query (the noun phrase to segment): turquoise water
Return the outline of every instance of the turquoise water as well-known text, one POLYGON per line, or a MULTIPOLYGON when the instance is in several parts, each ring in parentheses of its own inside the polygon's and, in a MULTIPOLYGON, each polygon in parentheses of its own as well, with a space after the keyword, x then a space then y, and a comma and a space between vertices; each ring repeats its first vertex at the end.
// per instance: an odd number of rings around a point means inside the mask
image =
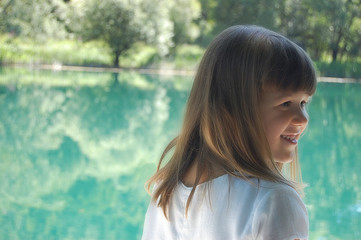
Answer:
MULTIPOLYGON (((145 75, 132 72, 111 73, 57 72, 5 68, 0 71, 0 239, 100 239, 140 239, 143 221, 149 198, 143 187, 144 183, 153 172, 162 150, 171 138, 177 134, 191 83, 191 77, 180 77, 145 75)), ((319 83, 318 91, 309 107, 311 119, 307 133, 300 143, 300 154, 304 181, 310 185, 306 190, 306 201, 310 217, 310 239, 361 239, 361 176, 361 155, 359 149, 361 145, 361 85, 351 84, 319 83)))

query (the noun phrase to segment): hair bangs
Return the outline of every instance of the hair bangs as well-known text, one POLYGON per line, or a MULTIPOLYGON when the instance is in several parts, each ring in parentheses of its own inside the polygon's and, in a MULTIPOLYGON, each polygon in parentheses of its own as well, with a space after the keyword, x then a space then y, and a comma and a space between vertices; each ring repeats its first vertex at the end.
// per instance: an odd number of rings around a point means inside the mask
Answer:
POLYGON ((271 41, 272 48, 272 56, 270 56, 270 70, 265 80, 265 85, 271 85, 276 87, 280 89, 285 89, 295 91, 304 91, 311 95, 315 93, 317 85, 317 78, 312 61, 305 51, 299 46, 292 42, 287 39, 277 37, 277 41, 271 41))

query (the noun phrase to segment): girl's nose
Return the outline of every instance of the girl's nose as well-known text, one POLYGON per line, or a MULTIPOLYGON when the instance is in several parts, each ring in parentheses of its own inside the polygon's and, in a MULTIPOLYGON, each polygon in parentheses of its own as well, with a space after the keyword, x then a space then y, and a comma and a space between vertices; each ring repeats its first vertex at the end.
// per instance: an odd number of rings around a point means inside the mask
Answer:
POLYGON ((294 124, 299 125, 303 125, 308 123, 309 117, 307 111, 304 109, 300 108, 296 110, 295 111, 293 121, 294 124))

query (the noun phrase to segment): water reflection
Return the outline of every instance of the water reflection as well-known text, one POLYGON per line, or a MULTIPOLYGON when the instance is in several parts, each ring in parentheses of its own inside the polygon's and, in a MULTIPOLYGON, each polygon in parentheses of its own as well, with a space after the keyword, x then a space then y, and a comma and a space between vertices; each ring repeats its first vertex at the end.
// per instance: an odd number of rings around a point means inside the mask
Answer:
MULTIPOLYGON (((8 82, 1 84, 2 92, 0 106, 0 126, 1 131, 0 146, 1 169, 6 170, 1 173, 1 210, 3 214, 0 220, 2 236, 7 236, 12 239, 46 239, 50 236, 60 239, 133 239, 140 234, 145 210, 149 199, 143 187, 144 181, 155 170, 155 164, 163 147, 176 133, 187 92, 176 90, 170 81, 149 76, 132 73, 126 73, 118 76, 113 74, 100 75, 99 83, 95 86, 88 86, 85 80, 75 76, 64 76, 64 82, 70 82, 73 77, 79 80, 71 87, 56 79, 50 84, 41 84, 34 80, 35 84, 29 84, 29 77, 24 81, 18 78, 15 92, 8 89, 8 82)), ((32 75, 36 79, 41 72, 32 75)))
MULTIPOLYGON (((6 239, 136 239, 140 237, 144 215, 149 199, 143 187, 144 182, 153 172, 162 150, 169 140, 177 134, 191 82, 191 78, 171 77, 160 77, 127 72, 117 74, 38 71, 3 69, 0 73, 0 234, 6 239)), ((311 186, 306 189, 306 200, 310 216, 311 239, 358 239, 361 235, 359 228, 361 224, 361 194, 360 179, 361 159, 358 149, 361 143, 361 112, 361 84, 330 84, 320 83, 318 91, 309 108, 311 119, 307 133, 302 139, 300 149, 304 179, 311 186)))
POLYGON ((310 125, 307 134, 304 136, 301 154, 304 180, 310 184, 306 191, 311 223, 310 229, 313 233, 313 239, 319 239, 322 237, 328 239, 356 239, 361 236, 361 232, 359 226, 361 226, 361 214, 355 210, 361 199, 361 190, 360 185, 361 181, 359 173, 361 168, 361 156, 358 150, 361 143, 361 112, 358 110, 361 109, 361 86, 357 84, 334 84, 320 83, 318 91, 309 108, 311 119, 310 125))

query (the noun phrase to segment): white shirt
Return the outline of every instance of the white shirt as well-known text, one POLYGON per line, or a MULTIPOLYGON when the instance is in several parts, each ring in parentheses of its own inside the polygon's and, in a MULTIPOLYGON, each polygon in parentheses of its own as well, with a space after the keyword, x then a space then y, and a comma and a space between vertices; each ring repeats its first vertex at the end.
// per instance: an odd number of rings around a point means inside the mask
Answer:
POLYGON ((308 215, 304 203, 296 191, 288 185, 261 180, 253 179, 249 181, 240 179, 226 174, 203 184, 198 185, 188 211, 188 217, 185 216, 185 209, 188 197, 192 189, 191 187, 186 187, 183 183, 179 183, 175 190, 169 206, 169 221, 164 217, 162 209, 157 207, 155 203, 151 202, 146 213, 142 240, 190 240, 194 239, 209 240, 254 240, 281 240, 308 239, 308 215), (208 192, 207 183, 210 188, 208 192))

